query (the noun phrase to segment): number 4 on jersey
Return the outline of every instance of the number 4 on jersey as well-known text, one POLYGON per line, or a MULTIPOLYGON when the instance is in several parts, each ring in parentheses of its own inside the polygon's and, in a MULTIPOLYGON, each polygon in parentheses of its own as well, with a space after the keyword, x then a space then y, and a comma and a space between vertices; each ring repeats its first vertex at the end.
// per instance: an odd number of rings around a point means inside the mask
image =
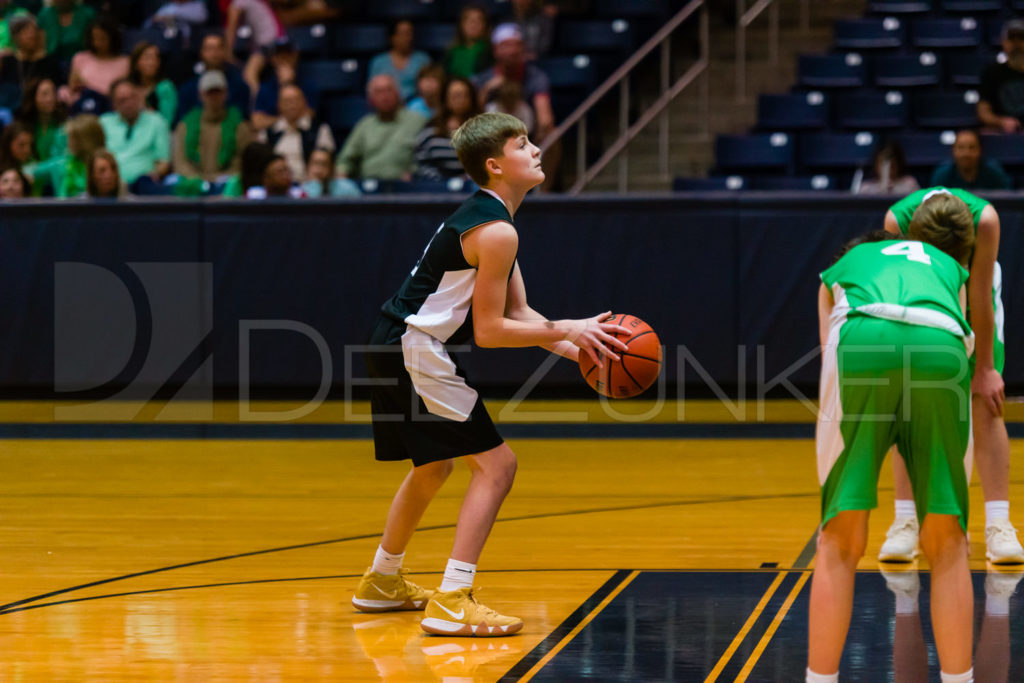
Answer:
POLYGON ((901 241, 882 249, 881 253, 887 255, 902 255, 906 256, 908 260, 920 262, 931 266, 931 258, 924 250, 923 243, 916 241, 901 241))

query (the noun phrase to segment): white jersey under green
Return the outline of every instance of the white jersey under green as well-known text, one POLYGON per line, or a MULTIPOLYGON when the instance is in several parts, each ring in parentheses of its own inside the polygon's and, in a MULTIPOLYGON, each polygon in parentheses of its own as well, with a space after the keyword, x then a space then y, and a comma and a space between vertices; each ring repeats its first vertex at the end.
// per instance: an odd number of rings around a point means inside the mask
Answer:
POLYGON ((839 324, 849 316, 862 315, 942 329, 964 339, 970 353, 973 335, 960 306, 960 291, 968 278, 968 271, 943 252, 929 244, 911 240, 887 241, 861 244, 854 247, 821 275, 822 282, 831 290, 835 304, 832 315, 832 325, 839 324))

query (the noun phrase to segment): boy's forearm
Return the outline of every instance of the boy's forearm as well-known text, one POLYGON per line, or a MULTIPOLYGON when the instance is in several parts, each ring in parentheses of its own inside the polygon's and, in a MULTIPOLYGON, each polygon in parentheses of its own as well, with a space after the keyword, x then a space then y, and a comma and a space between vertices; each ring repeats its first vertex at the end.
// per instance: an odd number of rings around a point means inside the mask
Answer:
MULTIPOLYGON (((541 344, 540 346, 552 353, 574 361, 578 360, 579 348, 570 341, 566 340, 559 341, 541 344)), ((510 311, 507 314, 510 319, 524 321, 548 321, 543 315, 531 308, 527 307, 521 309, 510 311)))
POLYGON ((994 367, 993 348, 995 323, 993 306, 991 300, 991 285, 987 289, 987 297, 984 286, 970 286, 968 291, 971 311, 971 326, 975 336, 975 349, 977 367, 981 369, 990 369, 994 367))

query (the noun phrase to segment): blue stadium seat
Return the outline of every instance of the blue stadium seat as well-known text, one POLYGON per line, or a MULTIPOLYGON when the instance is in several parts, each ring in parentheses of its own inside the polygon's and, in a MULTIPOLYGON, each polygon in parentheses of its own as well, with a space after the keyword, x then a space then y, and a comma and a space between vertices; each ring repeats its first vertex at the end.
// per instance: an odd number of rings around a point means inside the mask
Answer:
POLYGON ((441 55, 455 41, 456 28, 455 24, 450 22, 438 23, 431 22, 427 23, 418 23, 415 27, 414 40, 416 47, 434 55, 441 55))
POLYGON ((925 132, 903 133, 896 138, 904 150, 905 160, 909 168, 924 169, 930 170, 952 158, 952 145, 955 140, 955 134, 951 131, 936 132, 925 132))
POLYGON ((358 61, 354 59, 328 60, 304 61, 299 63, 299 81, 322 94, 335 93, 362 93, 365 82, 364 70, 358 61))
POLYGON ((123 53, 130 53, 134 46, 140 42, 145 41, 156 45, 162 54, 166 55, 183 49, 184 39, 181 33, 174 28, 165 29, 157 27, 150 28, 124 28, 122 36, 123 53))
MULTIPOLYGON (((450 21, 456 21, 463 7, 467 4, 467 0, 436 0, 439 4, 440 13, 442 19, 450 21)), ((510 4, 509 0, 478 0, 475 4, 482 5, 493 21, 507 14, 510 10, 510 4)))
POLYGON ((947 56, 947 68, 950 84, 957 86, 979 86, 981 74, 986 67, 996 62, 996 55, 991 53, 982 53, 972 52, 961 54, 952 54, 947 56))
POLYGON ((878 18, 870 17, 868 18, 836 21, 834 25, 834 45, 837 49, 846 50, 873 49, 890 49, 903 47, 905 37, 905 31, 903 23, 900 19, 893 17, 878 18))
POLYGON ((1002 0, 942 0, 941 5, 942 9, 947 12, 973 14, 989 12, 998 12, 1004 9, 1004 4, 1002 0))
POLYGON ((754 176, 750 181, 751 189, 775 191, 815 191, 842 190, 847 189, 838 186, 836 178, 825 174, 816 174, 808 176, 754 176))
POLYGON ((446 181, 419 180, 407 181, 391 181, 383 184, 384 191, 400 194, 462 194, 472 192, 478 188, 476 184, 461 178, 453 178, 446 181))
POLYGON ((856 53, 834 55, 800 55, 798 59, 798 81, 801 86, 816 88, 860 87, 865 84, 866 70, 862 56, 856 53))
POLYGON ((670 3, 665 0, 596 0, 596 13, 598 17, 610 19, 621 18, 650 19, 665 19, 668 15, 670 3))
POLYGON ((562 22, 558 28, 558 37, 555 43, 559 52, 570 54, 604 52, 627 54, 634 48, 634 31, 630 22, 622 19, 610 20, 578 20, 562 22))
POLYGON ((435 19, 437 15, 435 0, 378 0, 368 3, 367 11, 369 16, 376 20, 392 21, 400 19, 406 19, 414 21, 427 21, 435 19))
POLYGON ((828 126, 828 100, 825 95, 817 91, 803 93, 783 94, 761 94, 758 99, 758 129, 765 130, 823 129, 828 126))
POLYGON ((880 14, 920 14, 930 12, 932 8, 932 0, 870 0, 868 4, 868 9, 871 13, 880 14))
POLYGON ((389 49, 389 40, 387 28, 384 24, 338 24, 331 27, 331 51, 334 56, 373 55, 389 49))
POLYGON ((919 54, 903 55, 879 56, 875 58, 873 65, 875 85, 881 88, 898 88, 928 86, 935 86, 940 84, 942 75, 942 66, 940 58, 932 52, 923 52, 919 54))
MULTIPOLYGON (((990 19, 987 23, 986 36, 986 41, 989 46, 1001 50, 1002 46, 1002 35, 1005 19, 998 17, 990 19)), ((1024 12, 1024 6, 1020 9, 1024 12)))
POLYGON ((842 128, 859 131, 898 128, 904 127, 908 121, 909 103, 904 94, 897 91, 871 92, 844 93, 837 96, 836 116, 837 124, 842 128))
POLYGON ((991 135, 987 134, 981 136, 983 152, 985 156, 991 157, 1000 162, 1004 167, 1017 169, 1024 167, 1024 136, 1017 134, 1005 134, 991 135))
POLYGON ((979 125, 976 110, 978 99, 977 91, 970 90, 963 92, 923 92, 916 95, 914 99, 914 124, 921 128, 957 129, 979 125))
POLYGON ((595 84, 595 70, 591 59, 586 55, 576 55, 574 56, 561 56, 544 58, 537 61, 537 65, 548 77, 552 90, 566 88, 572 88, 587 91, 592 90, 595 84))
POLYGON ((727 176, 714 176, 706 178, 694 178, 676 177, 673 182, 673 191, 681 192, 690 191, 700 192, 711 191, 732 191, 748 189, 748 182, 743 176, 735 175, 727 176))
POLYGON ((801 136, 799 147, 799 166, 806 171, 825 169, 852 169, 870 164, 878 137, 868 132, 856 133, 809 133, 801 136))
POLYGON ((734 135, 720 135, 716 138, 715 145, 716 171, 721 172, 756 170, 788 171, 792 167, 794 152, 793 137, 785 133, 771 133, 769 134, 734 135))
POLYGON ((289 40, 294 47, 304 58, 323 58, 327 56, 329 51, 329 42, 327 34, 327 27, 322 24, 315 24, 311 26, 296 26, 287 28, 287 33, 289 40))
POLYGON ((981 42, 981 23, 973 17, 964 17, 960 18, 920 18, 913 21, 911 29, 911 42, 916 48, 931 49, 962 48, 978 46, 981 42))
POLYGON ((364 95, 360 94, 350 94, 346 95, 335 95, 322 98, 321 107, 323 112, 322 116, 335 133, 336 138, 339 142, 343 141, 347 134, 363 116, 370 112, 369 106, 364 95))

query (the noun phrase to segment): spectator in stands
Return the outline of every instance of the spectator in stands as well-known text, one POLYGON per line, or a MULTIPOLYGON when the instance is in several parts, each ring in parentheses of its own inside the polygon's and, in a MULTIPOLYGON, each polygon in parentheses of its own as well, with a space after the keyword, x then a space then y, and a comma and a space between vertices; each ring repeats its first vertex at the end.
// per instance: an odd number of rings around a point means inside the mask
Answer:
POLYGON ((87 189, 86 195, 90 198, 97 199, 117 199, 126 197, 128 193, 126 188, 121 179, 117 162, 113 154, 103 148, 94 152, 88 160, 87 189))
POLYGON ((39 162, 44 162, 54 157, 61 157, 66 149, 67 141, 63 126, 67 118, 67 107, 58 100, 56 87, 53 81, 46 78, 30 82, 24 92, 22 103, 15 118, 34 133, 34 159, 39 162))
POLYGON ((0 165, 5 167, 12 166, 19 168, 32 162, 34 141, 32 130, 27 126, 17 121, 5 127, 0 135, 0 165))
POLYGON ((442 93, 445 83, 445 73, 443 67, 432 64, 422 68, 417 77, 417 95, 406 105, 410 110, 420 114, 426 119, 431 119, 440 112, 442 93))
POLYGON ((415 139, 425 123, 423 117, 405 108, 402 104, 397 84, 391 75, 382 74, 372 77, 367 87, 369 103, 374 111, 360 119, 346 140, 340 153, 336 171, 340 177, 363 178, 375 178, 385 180, 409 180, 415 167, 414 153, 415 139))
POLYGON ((966 129, 958 132, 952 150, 954 159, 937 167, 931 176, 931 185, 970 190, 993 189, 1011 189, 1011 179, 998 162, 992 159, 983 158, 981 139, 977 131, 966 129))
POLYGON ((234 183, 229 183, 224 192, 224 196, 246 196, 249 190, 254 187, 261 187, 263 180, 263 172, 274 155, 271 145, 259 142, 253 142, 246 146, 242 154, 239 187, 237 193, 233 187, 234 183))
POLYGON ((0 0, 0 53, 12 50, 13 44, 9 24, 11 20, 16 17, 32 13, 26 8, 19 3, 11 0, 0 0))
POLYGON ((24 174, 16 167, 6 167, 0 173, 0 200, 20 199, 29 196, 30 183, 24 174))
POLYGON ((451 134, 467 120, 481 112, 479 106, 475 89, 468 79, 457 77, 450 80, 445 90, 441 111, 430 121, 417 138, 415 156, 417 166, 415 177, 424 180, 444 180, 455 177, 465 176, 465 172, 451 144, 451 134))
POLYGON ((489 39, 491 28, 487 13, 481 5, 470 3, 461 10, 457 26, 455 43, 446 52, 441 62, 448 75, 469 78, 493 65, 493 56, 489 39))
POLYGON ((977 108, 978 117, 983 126, 996 132, 1011 133, 1020 131, 1024 120, 1024 19, 1011 19, 1004 27, 1002 36, 1003 50, 1007 62, 990 64, 982 73, 977 108))
POLYGON ((45 33, 47 53, 54 56, 62 62, 67 63, 80 51, 85 48, 87 30, 96 18, 95 10, 89 5, 79 3, 74 0, 53 0, 53 4, 42 9, 38 16, 39 28, 45 33))
POLYGON ((276 41, 269 55, 268 62, 261 75, 259 88, 257 92, 252 119, 253 126, 258 131, 264 130, 274 124, 279 117, 278 102, 281 88, 286 85, 298 84, 298 68, 300 55, 286 36, 276 41))
POLYGON ((473 78, 474 85, 478 88, 480 100, 482 106, 497 98, 499 89, 507 80, 517 83, 522 91, 523 98, 531 107, 536 121, 534 139, 541 143, 554 129, 554 119, 549 92, 549 82, 547 76, 535 65, 526 61, 525 48, 521 31, 516 25, 506 23, 498 26, 492 35, 496 65, 473 78))
POLYGON ((491 112, 496 111, 513 115, 522 121, 531 137, 536 134, 536 119, 532 109, 523 97, 522 87, 516 82, 509 79, 500 84, 495 92, 494 99, 487 103, 484 111, 491 112))
POLYGON ((100 119, 106 138, 106 146, 116 157, 123 181, 130 185, 144 175, 148 175, 155 181, 159 181, 169 172, 171 156, 169 126, 161 115, 145 109, 142 90, 127 78, 122 78, 114 83, 111 89, 111 95, 114 111, 104 114, 100 119))
POLYGON ((306 160, 315 148, 336 149, 336 144, 329 126, 317 120, 308 105, 302 90, 295 85, 287 85, 281 88, 278 106, 281 115, 270 128, 260 132, 260 141, 269 143, 273 148, 275 153, 281 156, 287 161, 292 177, 298 179, 306 179, 306 160))
POLYGON ((91 25, 86 34, 86 49, 77 53, 71 63, 71 74, 69 78, 69 93, 64 100, 70 104, 74 103, 86 90, 109 97, 112 84, 128 75, 130 66, 129 56, 121 54, 122 38, 120 27, 109 18, 101 18, 91 25))
POLYGON ((171 125, 176 118, 178 99, 178 92, 173 82, 162 75, 162 59, 159 48, 154 44, 141 40, 132 50, 130 57, 129 79, 142 91, 147 108, 158 113, 171 125))
POLYGON ((511 12, 510 21, 518 25, 522 33, 526 60, 531 61, 547 55, 550 51, 554 38, 554 19, 557 13, 556 7, 551 3, 545 3, 540 0, 510 0, 511 12))
POLYGON ((222 72, 210 70, 204 73, 200 79, 199 87, 202 104, 184 116, 175 131, 173 166, 176 173, 187 178, 199 178, 212 182, 222 180, 224 176, 239 173, 241 166, 241 153, 252 140, 254 136, 252 129, 237 107, 227 106, 227 81, 222 72))
POLYGON ((401 18, 390 25, 389 38, 391 47, 389 51, 376 56, 370 61, 368 73, 370 78, 384 74, 392 76, 398 84, 402 101, 407 101, 415 96, 417 76, 422 68, 430 63, 430 58, 425 52, 413 50, 414 33, 413 22, 401 18))
POLYGON ((0 85, 8 86, 7 95, 0 97, 0 105, 15 109, 21 98, 21 92, 30 80, 48 79, 56 83, 60 81, 60 68, 56 57, 47 55, 44 40, 34 17, 29 14, 19 14, 8 21, 11 38, 14 48, 13 53, 4 55, 0 60, 0 85))
POLYGON ((335 162, 335 155, 333 150, 322 148, 316 148, 310 155, 307 161, 307 180, 300 185, 308 198, 334 197, 348 197, 359 196, 361 193, 357 184, 350 179, 333 177, 335 162))
MULTIPOLYGON (((210 33, 204 37, 200 47, 200 61, 195 68, 196 73, 200 74, 207 70, 215 70, 223 72, 228 82, 228 104, 237 107, 247 116, 250 109, 250 89, 246 84, 239 69, 228 61, 229 53, 226 46, 224 37, 218 33, 210 33)), ((199 104, 198 93, 199 76, 197 75, 178 89, 178 116, 182 116, 199 104)))
POLYGON ((194 29, 200 28, 206 24, 209 18, 208 9, 204 0, 171 0, 159 8, 146 22, 145 26, 159 25, 165 28, 175 29, 187 38, 191 36, 194 29))
POLYGON ((243 154, 242 171, 242 182, 246 199, 287 198, 304 198, 306 194, 299 188, 294 186, 288 164, 283 157, 274 153, 269 146, 262 143, 253 143, 247 147, 243 154))
POLYGON ((81 114, 69 120, 66 127, 67 143, 67 153, 63 156, 54 158, 51 163, 39 165, 35 178, 36 184, 49 181, 56 196, 62 198, 82 196, 87 190, 87 162, 95 151, 105 146, 105 135, 98 118, 90 114, 81 114))
POLYGON ((902 147, 898 142, 888 141, 875 150, 873 157, 872 166, 874 173, 874 178, 856 184, 854 192, 858 194, 896 194, 904 196, 921 188, 915 178, 907 172, 904 152, 902 147))
POLYGON ((226 27, 227 50, 229 54, 234 54, 236 36, 240 26, 247 26, 251 31, 252 50, 246 62, 243 73, 243 77, 251 92, 257 92, 259 88, 259 76, 266 64, 267 56, 278 39, 285 37, 284 29, 273 8, 268 0, 232 0, 228 11, 226 27))

